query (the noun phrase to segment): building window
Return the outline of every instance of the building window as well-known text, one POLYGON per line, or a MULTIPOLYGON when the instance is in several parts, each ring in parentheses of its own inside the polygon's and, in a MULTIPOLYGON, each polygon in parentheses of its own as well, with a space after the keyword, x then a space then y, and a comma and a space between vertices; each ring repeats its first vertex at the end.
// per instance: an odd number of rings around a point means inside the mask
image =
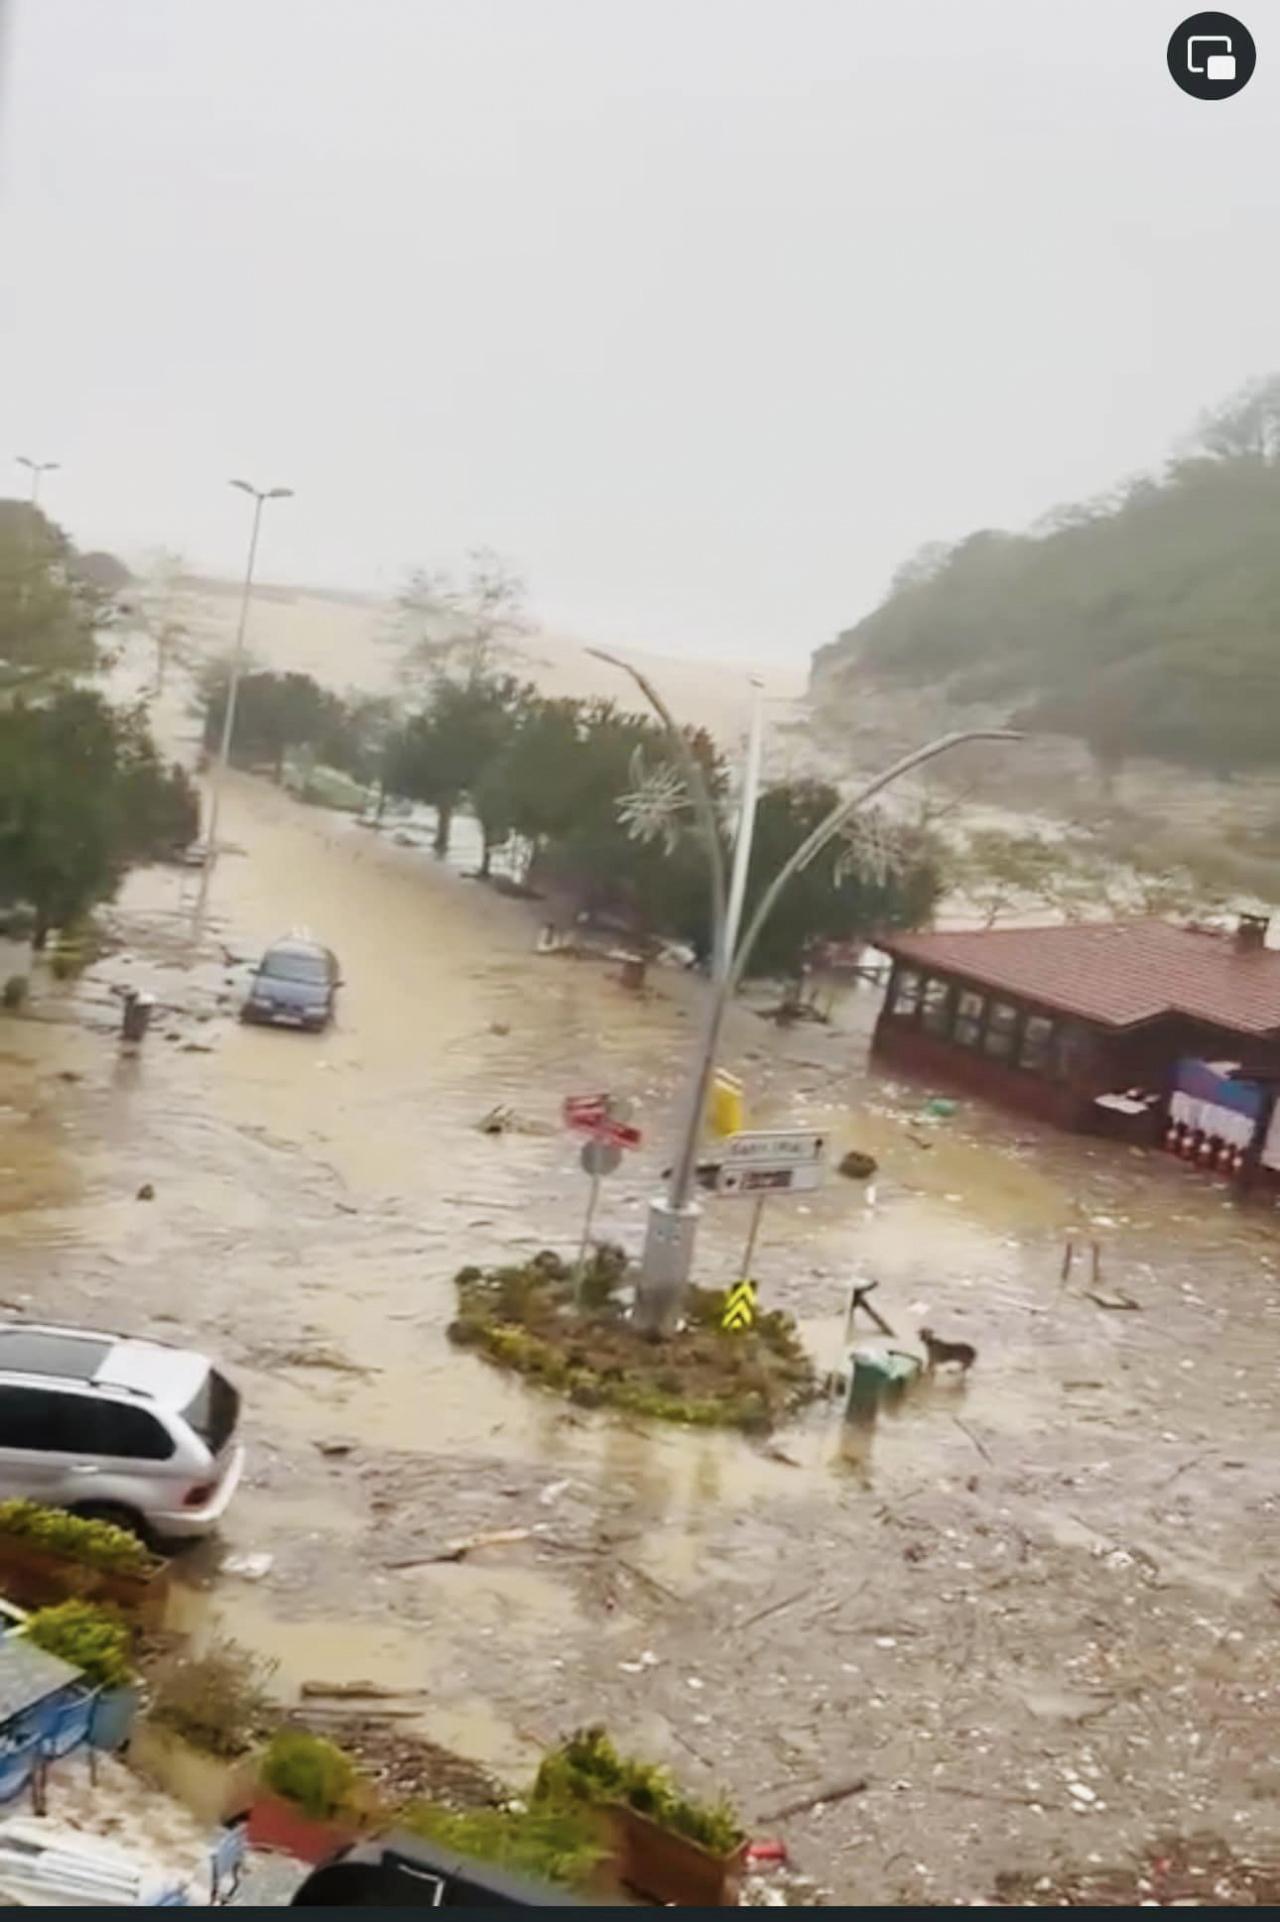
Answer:
POLYGON ((953 1037, 957 1044, 966 1047, 977 1047, 981 1038, 987 998, 975 991, 965 990, 960 993, 957 1004, 953 1033, 953 1037))
POLYGON ((925 1031, 936 1036, 949 1035, 951 1026, 952 993, 951 984, 942 978, 931 977, 924 984, 922 1000, 921 1022, 925 1031))
POLYGON ((900 1019, 914 1019, 918 1013, 921 999, 922 979, 918 972, 908 970, 900 970, 895 973, 891 999, 891 1014, 900 1019))
POLYGON ((993 1000, 989 1007, 983 1044, 984 1052, 993 1058, 1004 1061, 1011 1060, 1014 1054, 1017 1029, 1020 1017, 1020 1010, 1015 1004, 993 1000))
POLYGON ((1049 1018, 1037 1015, 1028 1015, 1025 1022, 1017 1064, 1026 1071, 1037 1074, 1044 1074, 1049 1071, 1055 1028, 1054 1022, 1049 1018))

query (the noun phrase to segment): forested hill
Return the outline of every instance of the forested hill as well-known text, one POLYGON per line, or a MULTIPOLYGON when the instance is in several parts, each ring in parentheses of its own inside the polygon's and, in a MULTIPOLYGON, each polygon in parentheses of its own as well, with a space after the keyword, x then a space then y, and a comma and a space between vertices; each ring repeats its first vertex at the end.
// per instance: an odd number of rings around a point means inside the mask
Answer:
POLYGON ((994 703, 1032 726, 1080 737, 1104 767, 1117 768, 1129 754, 1155 756, 1218 774, 1280 769, 1280 374, 1252 384, 1201 423, 1193 440, 1160 477, 1136 480, 1106 499, 1058 510, 1028 534, 980 531, 952 548, 929 546, 901 568, 883 605, 814 656, 813 695, 818 714, 834 717, 859 684, 942 690, 957 703, 994 703))

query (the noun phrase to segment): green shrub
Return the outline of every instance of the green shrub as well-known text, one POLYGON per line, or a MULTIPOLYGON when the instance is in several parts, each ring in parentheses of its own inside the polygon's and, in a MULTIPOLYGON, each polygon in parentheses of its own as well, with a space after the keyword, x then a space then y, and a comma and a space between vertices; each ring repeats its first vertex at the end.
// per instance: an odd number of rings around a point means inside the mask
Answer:
POLYGON ((110 1689, 122 1686, 132 1679, 132 1635, 129 1626, 117 1610, 80 1600, 70 1600, 34 1612, 25 1626, 25 1635, 33 1644, 81 1669, 94 1686, 110 1689))
POLYGON ((273 1721, 275 1712, 265 1688, 275 1666, 226 1638, 212 1644, 203 1654, 180 1657, 158 1676, 154 1690, 150 1717, 205 1753, 223 1759, 232 1759, 248 1752, 273 1721))
POLYGON ((460 1812, 427 1803, 412 1805, 401 1813, 400 1824, 414 1833, 462 1855, 564 1887, 581 1888, 589 1880, 592 1870, 606 1852, 593 1818, 581 1807, 540 1804, 527 1809, 485 1808, 460 1812))
POLYGON ((23 1008, 29 996, 30 983, 28 977, 22 974, 15 974, 7 977, 0 992, 0 1005, 7 1012, 18 1012, 23 1008))
POLYGON ((282 1729, 274 1735, 262 1762, 261 1781, 273 1792, 296 1805, 306 1815, 316 1820, 327 1820, 352 1807, 359 1779, 355 1763, 346 1753, 328 1740, 301 1730, 282 1729))
POLYGON ((723 1797, 713 1803, 700 1803, 680 1793, 666 1768, 620 1755, 604 1728, 599 1724, 579 1731, 544 1757, 534 1784, 534 1807, 623 1802, 662 1827, 690 1839, 717 1855, 732 1854, 744 1839, 744 1831, 731 1805, 723 1797))
POLYGON ((34 1545, 108 1572, 144 1573, 156 1563, 137 1536, 110 1523, 88 1519, 22 1499, 0 1501, 0 1533, 30 1540, 34 1545))

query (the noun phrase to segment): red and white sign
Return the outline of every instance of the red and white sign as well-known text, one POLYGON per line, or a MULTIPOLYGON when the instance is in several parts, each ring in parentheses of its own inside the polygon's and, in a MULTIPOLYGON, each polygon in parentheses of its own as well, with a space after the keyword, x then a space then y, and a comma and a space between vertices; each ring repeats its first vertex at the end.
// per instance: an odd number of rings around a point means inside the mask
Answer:
POLYGON ((625 1104, 617 1103, 608 1094, 566 1097, 562 1107, 563 1122, 569 1130, 586 1135, 593 1140, 629 1149, 639 1148, 643 1139, 641 1130, 624 1118, 623 1112, 615 1112, 615 1107, 622 1111, 625 1104))
POLYGON ((608 1117, 610 1102, 609 1094, 567 1096, 562 1103, 562 1116, 565 1126, 572 1131, 594 1133, 595 1128, 608 1117))

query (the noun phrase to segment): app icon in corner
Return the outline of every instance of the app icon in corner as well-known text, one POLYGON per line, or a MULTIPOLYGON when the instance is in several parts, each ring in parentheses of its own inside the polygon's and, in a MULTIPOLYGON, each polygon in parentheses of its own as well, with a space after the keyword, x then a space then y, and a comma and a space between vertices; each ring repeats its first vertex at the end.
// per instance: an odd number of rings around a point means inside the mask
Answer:
POLYGON ((1240 92, 1250 81, 1256 64, 1256 47, 1251 33, 1238 19, 1224 13, 1206 12, 1188 17, 1175 30, 1168 43, 1167 60, 1171 77, 1185 93, 1202 100, 1223 100, 1240 92))

